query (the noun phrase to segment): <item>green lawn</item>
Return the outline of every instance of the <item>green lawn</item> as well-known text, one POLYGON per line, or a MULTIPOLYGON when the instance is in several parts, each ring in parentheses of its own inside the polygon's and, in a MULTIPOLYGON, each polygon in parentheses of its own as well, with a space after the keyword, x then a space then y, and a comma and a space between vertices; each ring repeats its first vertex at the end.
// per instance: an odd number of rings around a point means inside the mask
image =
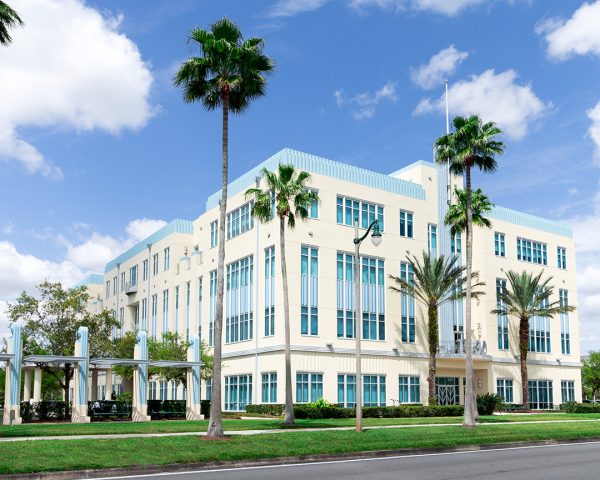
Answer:
POLYGON ((519 441, 600 438, 600 422, 577 422, 571 423, 482 425, 475 429, 466 429, 448 426, 402 429, 366 430, 360 434, 353 431, 332 431, 290 432, 231 437, 227 439, 209 441, 197 436, 103 440, 23 441, 0 443, 0 474, 115 467, 139 465, 207 462, 321 454, 331 454, 407 448, 426 448, 492 444, 519 441))
MULTIPOLYGON (((86 424, 57 423, 53 424, 26 424, 10 427, 0 426, 0 437, 75 435, 143 433, 205 432, 207 428, 207 421, 166 420, 144 423, 122 422, 101 422, 86 424)), ((548 420, 565 420, 600 419, 600 414, 538 414, 534 415, 518 415, 486 416, 482 417, 482 422, 495 423, 548 420)), ((364 419, 365 426, 432 424, 456 424, 462 422, 462 417, 429 417, 425 418, 370 418, 364 419)), ((225 419, 224 428, 229 431, 240 430, 262 430, 283 428, 280 419, 264 419, 242 420, 225 419)), ((349 426, 353 426, 355 422, 353 418, 346 419, 297 420, 296 428, 319 428, 349 426)))

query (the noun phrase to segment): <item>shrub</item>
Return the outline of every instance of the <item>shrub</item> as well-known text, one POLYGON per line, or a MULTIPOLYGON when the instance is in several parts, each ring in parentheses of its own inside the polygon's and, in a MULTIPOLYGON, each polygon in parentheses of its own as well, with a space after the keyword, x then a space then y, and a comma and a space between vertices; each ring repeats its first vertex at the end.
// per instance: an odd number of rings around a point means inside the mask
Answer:
POLYGON ((33 418, 34 412, 34 410, 32 404, 28 401, 23 401, 20 405, 20 415, 24 423, 25 422, 31 422, 33 418))
POLYGON ((577 403, 573 401, 568 401, 570 402, 565 402, 560 405, 560 410, 561 410, 567 413, 576 413, 577 407, 577 403))
POLYGON ((307 404, 305 405, 309 408, 329 408, 337 406, 329 402, 325 399, 324 398, 320 398, 319 400, 307 404))
POLYGON ((284 405, 282 404, 250 404, 246 406, 246 412, 249 413, 266 415, 279 416, 283 415, 284 405))
POLYGON ((131 418, 132 410, 132 405, 130 402, 118 401, 96 400, 88 402, 88 414, 94 422, 95 421, 105 419, 126 419, 131 418))
MULTIPOLYGON (((457 405, 438 406, 434 405, 430 406, 416 405, 401 405, 403 406, 379 407, 363 407, 363 418, 399 418, 432 417, 461 416, 464 411, 463 406, 457 405)), ((306 405, 296 405, 294 408, 294 414, 296 418, 301 419, 350 418, 355 416, 355 408, 350 408, 330 407, 316 408, 306 405)))
POLYGON ((584 403, 566 402, 560 405, 560 409, 568 413, 600 413, 600 404, 584 403), (567 411, 568 407, 571 411, 567 411))
POLYGON ((210 415, 210 411, 211 401, 209 400, 201 400, 201 414, 204 415, 205 419, 208 419, 210 415))
POLYGON ((152 419, 169 418, 185 418, 186 414, 186 400, 148 400, 148 415, 150 415, 152 419))
POLYGON ((504 401, 503 397, 495 393, 488 393, 477 396, 477 405, 478 411, 480 415, 492 415, 496 411, 500 411, 503 407, 504 401))

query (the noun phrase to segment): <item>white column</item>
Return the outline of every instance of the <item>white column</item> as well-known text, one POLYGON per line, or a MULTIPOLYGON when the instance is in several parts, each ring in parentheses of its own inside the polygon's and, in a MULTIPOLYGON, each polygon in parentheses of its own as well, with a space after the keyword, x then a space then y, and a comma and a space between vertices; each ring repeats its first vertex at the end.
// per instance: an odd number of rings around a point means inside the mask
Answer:
MULTIPOLYGON (((187 369, 187 384, 186 407, 186 419, 191 420, 200 420, 204 418, 201 413, 200 396, 200 366, 194 366, 187 369)), ((187 353, 187 362, 200 362, 200 341, 198 336, 194 334, 189 336, 191 344, 187 353)))
POLYGON ((21 399, 25 402, 29 402, 31 399, 31 370, 32 369, 28 368, 24 370, 24 382, 23 399, 21 399))
POLYGON ((40 402, 41 400, 42 373, 42 371, 41 367, 36 367, 34 371, 34 378, 33 401, 36 402, 40 402))
POLYGON ((108 401, 112 400, 112 370, 108 368, 105 372, 105 396, 104 400, 108 401))

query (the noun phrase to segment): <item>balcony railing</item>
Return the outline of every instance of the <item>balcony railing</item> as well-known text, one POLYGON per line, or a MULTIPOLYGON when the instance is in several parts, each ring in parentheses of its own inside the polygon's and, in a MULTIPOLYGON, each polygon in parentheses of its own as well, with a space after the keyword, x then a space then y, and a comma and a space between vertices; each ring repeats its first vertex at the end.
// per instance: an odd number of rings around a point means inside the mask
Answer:
POLYGON ((125 286, 125 293, 128 295, 137 293, 138 289, 137 283, 127 282, 125 286))
MULTIPOLYGON (((438 353, 443 354, 448 354, 465 355, 466 351, 465 346, 465 339, 459 339, 461 340, 440 342, 438 349, 438 353)), ((487 342, 479 340, 473 340, 473 355, 486 355, 487 351, 487 342)))

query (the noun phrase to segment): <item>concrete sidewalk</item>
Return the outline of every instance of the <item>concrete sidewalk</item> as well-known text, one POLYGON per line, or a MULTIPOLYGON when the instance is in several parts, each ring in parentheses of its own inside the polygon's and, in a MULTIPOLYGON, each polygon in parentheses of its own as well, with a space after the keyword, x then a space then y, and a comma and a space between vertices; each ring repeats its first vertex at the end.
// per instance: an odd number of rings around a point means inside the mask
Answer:
MULTIPOLYGON (((206 436, 207 432, 200 432, 146 433, 108 434, 44 436, 10 437, 0 437, 0 442, 32 441, 49 440, 86 440, 109 439, 146 438, 187 436, 206 436)), ((224 431, 225 435, 251 435, 298 432, 325 431, 348 431, 356 429, 352 426, 346 427, 305 428, 287 429, 244 430, 230 431, 224 431)), ((479 426, 495 426, 527 424, 542 424, 594 422, 600 422, 600 419, 582 420, 549 420, 494 423, 480 423, 479 426)), ((394 429, 429 427, 459 427, 463 424, 457 423, 455 424, 427 424, 375 426, 365 427, 365 430, 394 429)))

